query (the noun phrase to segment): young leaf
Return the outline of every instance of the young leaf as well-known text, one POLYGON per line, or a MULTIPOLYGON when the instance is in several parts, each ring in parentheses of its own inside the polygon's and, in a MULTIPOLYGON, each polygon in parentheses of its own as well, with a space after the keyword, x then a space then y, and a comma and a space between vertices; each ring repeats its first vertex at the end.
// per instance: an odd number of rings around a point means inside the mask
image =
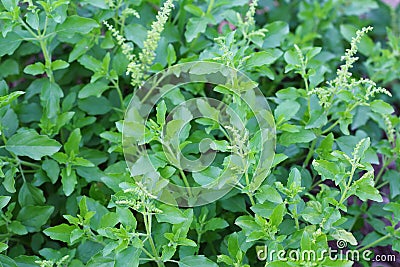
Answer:
POLYGON ((56 141, 44 135, 39 135, 35 130, 29 129, 31 130, 25 130, 15 134, 7 142, 5 148, 9 151, 13 153, 18 156, 27 156, 35 160, 40 160, 44 156, 50 156, 57 152, 62 146, 56 141))
POLYGON ((45 71, 45 67, 43 63, 39 62, 32 64, 25 67, 24 69, 24 73, 34 75, 43 74, 45 71))

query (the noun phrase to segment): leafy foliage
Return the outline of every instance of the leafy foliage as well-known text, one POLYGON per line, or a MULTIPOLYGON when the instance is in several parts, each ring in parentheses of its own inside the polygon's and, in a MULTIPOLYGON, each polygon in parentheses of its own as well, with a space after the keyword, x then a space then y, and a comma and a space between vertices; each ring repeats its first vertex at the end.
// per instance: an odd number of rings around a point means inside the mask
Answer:
MULTIPOLYGON (((400 120, 399 116, 400 90, 399 75, 400 9, 375 0, 357 1, 202 1, 135 1, 113 0, 79 1, 30 1, 1 0, 0 9, 0 133, 0 266, 7 266, 233 266, 265 266, 257 257, 257 250, 264 246, 271 250, 327 250, 334 240, 345 240, 350 247, 362 251, 382 246, 392 253, 400 252, 399 212, 400 202, 400 120), (174 64, 199 60, 219 62, 242 71, 257 83, 272 107, 277 136, 276 153, 271 169, 255 176, 252 167, 257 160, 256 131, 240 131, 234 127, 224 128, 214 121, 197 119, 190 127, 183 128, 178 145, 185 155, 195 159, 201 152, 202 140, 211 139, 210 147, 221 154, 232 152, 236 157, 252 163, 243 167, 244 175, 232 191, 217 201, 202 207, 180 208, 160 203, 146 188, 131 177, 123 156, 122 133, 124 114, 133 93, 151 75, 174 64), (233 138, 228 138, 220 128, 226 129, 233 138)), ((163 151, 160 137, 165 129, 173 134, 183 123, 166 117, 173 105, 189 99, 211 95, 228 105, 251 124, 252 113, 235 103, 235 92, 221 86, 212 90, 205 84, 191 84, 171 92, 157 107, 146 125, 134 126, 146 133, 146 146, 159 175, 182 185, 204 185, 219 175, 225 158, 217 157, 217 163, 200 172, 189 174, 174 167, 172 155, 163 151)), ((283 262, 273 257, 268 266, 310 266, 304 261, 283 262)), ((312 266, 351 266, 354 262, 325 260, 312 266)), ((138 161, 137 175, 144 175, 151 163, 138 161)), ((217 115, 219 110, 202 104, 203 109, 217 115)), ((365 267, 371 263, 360 261, 365 267)))

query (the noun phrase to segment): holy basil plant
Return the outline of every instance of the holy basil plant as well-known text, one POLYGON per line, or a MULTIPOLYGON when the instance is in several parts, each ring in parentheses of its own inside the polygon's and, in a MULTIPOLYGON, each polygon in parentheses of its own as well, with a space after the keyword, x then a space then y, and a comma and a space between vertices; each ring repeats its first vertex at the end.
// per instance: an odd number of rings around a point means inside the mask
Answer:
POLYGON ((396 267, 400 263, 400 117, 400 64, 400 7, 377 0, 338 1, 176 0, 97 0, 93 1, 57 0, 32 1, 0 0, 0 266, 10 267, 153 266, 205 267, 224 266, 371 266, 373 261, 396 267), (207 193, 224 189, 223 194, 217 196, 207 193), (165 190, 172 184, 177 190, 165 190), (157 91, 162 98, 154 99, 157 91))

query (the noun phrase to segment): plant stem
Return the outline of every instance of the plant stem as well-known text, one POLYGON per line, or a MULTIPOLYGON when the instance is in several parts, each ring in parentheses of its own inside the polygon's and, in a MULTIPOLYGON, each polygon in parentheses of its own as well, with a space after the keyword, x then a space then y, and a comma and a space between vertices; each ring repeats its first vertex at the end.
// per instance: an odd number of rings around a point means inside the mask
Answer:
POLYGON ((375 179, 375 184, 376 186, 378 182, 379 182, 381 178, 384 173, 384 172, 390 163, 391 163, 392 159, 387 160, 384 155, 383 160, 383 165, 380 170, 378 174, 375 179))
POLYGON ((122 92, 119 86, 119 81, 117 80, 116 82, 114 79, 110 79, 110 80, 114 86, 118 94, 121 105, 121 110, 124 112, 125 111, 124 100, 122 92))
POLYGON ((187 188, 188 193, 190 197, 194 196, 192 194, 190 185, 184 172, 182 169, 179 169, 180 173, 185 185, 187 188))
POLYGON ((339 124, 339 120, 336 120, 338 121, 334 121, 336 122, 334 123, 329 127, 323 131, 322 132, 321 134, 323 135, 324 134, 331 131, 335 126, 339 124))
POLYGON ((147 213, 143 213, 144 220, 146 231, 148 238, 150 246, 154 255, 153 254, 155 261, 156 259, 157 266, 162 267, 164 266, 164 264, 161 260, 160 258, 153 239, 152 236, 152 215, 153 214, 145 212, 147 213))
POLYGON ((47 47, 47 43, 45 40, 41 39, 39 40, 40 46, 41 48, 45 59, 45 63, 46 73, 49 78, 50 82, 54 82, 54 76, 51 67, 51 57, 49 52, 48 51, 47 47))
POLYGON ((376 189, 379 189, 388 184, 389 184, 389 181, 386 181, 381 184, 377 186, 376 185, 376 189))
POLYGON ((369 244, 360 249, 359 252, 362 252, 369 248, 373 247, 380 243, 380 242, 384 241, 392 236, 391 234, 388 234, 384 236, 369 244))
POLYGON ((352 167, 348 183, 345 185, 345 189, 342 195, 338 205, 337 204, 337 209, 347 198, 347 193, 351 185, 354 175, 354 174, 356 170, 356 164, 353 164, 352 167))
POLYGON ((305 160, 303 164, 303 168, 307 167, 313 155, 315 148, 317 139, 314 139, 312 142, 311 146, 305 160))

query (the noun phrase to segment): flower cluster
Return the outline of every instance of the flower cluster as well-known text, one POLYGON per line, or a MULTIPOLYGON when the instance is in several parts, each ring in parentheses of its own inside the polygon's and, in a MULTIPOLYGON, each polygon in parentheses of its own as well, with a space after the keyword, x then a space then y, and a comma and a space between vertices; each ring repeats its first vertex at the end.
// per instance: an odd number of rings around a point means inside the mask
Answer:
POLYGON ((118 44, 121 48, 123 53, 128 59, 129 60, 133 60, 135 56, 134 57, 133 51, 133 47, 131 44, 127 43, 127 40, 111 25, 106 21, 103 21, 103 23, 112 34, 115 39, 116 39, 118 44))
POLYGON ((35 261, 35 263, 39 265, 41 267, 53 267, 55 263, 56 265, 56 267, 66 266, 67 262, 68 261, 70 257, 69 255, 64 255, 59 261, 55 262, 51 261, 52 260, 47 260, 35 261))
POLYGON ((350 48, 346 49, 345 55, 341 59, 345 63, 337 70, 337 74, 336 78, 328 82, 328 87, 316 88, 310 91, 308 95, 315 94, 318 96, 320 104, 325 108, 330 108, 333 102, 335 95, 342 91, 352 91, 354 94, 354 90, 359 89, 363 89, 363 96, 356 96, 359 105, 368 105, 368 100, 376 94, 381 93, 391 96, 390 92, 384 88, 376 86, 376 83, 369 79, 365 78, 358 79, 351 78, 352 74, 350 70, 358 59, 355 55, 358 53, 358 45, 364 35, 373 29, 373 28, 369 26, 357 31, 350 44, 350 48))
POLYGON ((249 149, 248 145, 249 137, 249 133, 248 131, 245 127, 243 131, 245 133, 241 134, 239 130, 233 127, 229 126, 225 126, 225 128, 229 130, 232 134, 232 145, 228 146, 229 150, 230 148, 234 154, 237 154, 244 158, 249 154, 249 149))
POLYGON ((152 23, 150 31, 148 31, 146 40, 144 42, 142 51, 139 54, 138 59, 130 60, 127 70, 127 74, 131 73, 131 83, 133 86, 140 85, 143 81, 145 74, 149 69, 155 58, 155 51, 157 48, 164 26, 167 21, 174 6, 173 4, 173 0, 167 0, 162 7, 156 17, 156 21, 152 23))
MULTIPOLYGON (((156 20, 152 23, 151 28, 147 33, 147 37, 144 42, 142 50, 139 54, 138 57, 133 54, 133 47, 127 43, 125 38, 113 27, 105 21, 104 23, 108 29, 116 39, 124 54, 130 62, 127 68, 126 74, 131 76, 131 85, 136 86, 142 84, 146 73, 149 69, 155 58, 155 50, 157 49, 161 34, 173 8, 173 0, 167 0, 161 8, 156 17, 156 20)), ((139 18, 139 14, 133 9, 128 8, 123 11, 123 15, 133 15, 139 18)), ((109 5, 111 4, 112 0, 109 0, 109 5)))
POLYGON ((383 115, 385 124, 387 137, 389 142, 393 144, 394 144, 395 141, 396 131, 390 118, 391 117, 387 115, 383 115))
MULTIPOLYGON (((260 37, 265 37, 265 33, 269 30, 262 28, 257 30, 253 30, 255 29, 255 21, 254 17, 256 13, 256 9, 258 5, 258 0, 254 0, 249 4, 249 8, 245 16, 245 21, 243 22, 242 23, 244 27, 245 34, 245 38, 260 37)), ((242 19, 238 20, 241 21, 241 20, 242 19)))
POLYGON ((122 12, 122 16, 125 17, 125 18, 130 16, 131 15, 132 15, 137 18, 141 18, 140 17, 139 13, 135 10, 131 8, 125 8, 122 12))
POLYGON ((142 213, 161 213, 161 211, 154 205, 153 201, 156 197, 149 192, 142 183, 136 181, 136 185, 128 184, 124 184, 123 195, 115 196, 115 201, 114 199, 115 204, 132 208, 132 209, 142 213))
POLYGON ((247 12, 246 11, 245 20, 245 24, 250 26, 254 26, 255 24, 255 22, 254 17, 256 13, 256 9, 258 5, 258 0, 254 0, 249 4, 249 8, 247 12))
POLYGON ((352 40, 350 44, 350 48, 347 49, 345 55, 340 59, 346 63, 342 65, 341 65, 339 69, 337 71, 337 76, 331 83, 331 84, 336 86, 337 87, 346 84, 348 80, 352 75, 352 73, 348 70, 352 68, 354 63, 358 60, 358 57, 354 57, 358 51, 358 45, 361 41, 362 37, 367 33, 373 30, 373 27, 369 26, 370 27, 365 27, 360 30, 356 31, 356 36, 352 38, 352 40))
MULTIPOLYGON (((231 45, 227 44, 227 38, 221 36, 221 37, 214 38, 215 41, 219 47, 222 52, 222 55, 218 57, 215 57, 214 60, 218 61, 228 66, 235 67, 234 62, 234 55, 235 55, 232 49, 231 45)), ((232 42, 236 41, 233 38, 232 42)))

